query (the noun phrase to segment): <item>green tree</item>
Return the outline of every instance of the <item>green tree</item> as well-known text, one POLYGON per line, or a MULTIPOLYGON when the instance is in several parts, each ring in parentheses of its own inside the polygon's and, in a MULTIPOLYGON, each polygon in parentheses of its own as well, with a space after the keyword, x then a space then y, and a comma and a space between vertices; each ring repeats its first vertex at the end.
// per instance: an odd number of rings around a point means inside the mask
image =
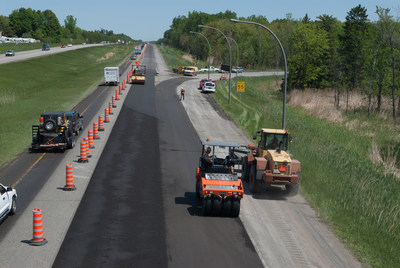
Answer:
POLYGON ((61 37, 61 27, 58 19, 54 13, 50 10, 45 10, 43 13, 43 29, 44 35, 47 40, 51 42, 59 42, 61 37))
POLYGON ((368 20, 367 9, 359 5, 350 10, 347 14, 343 33, 340 37, 341 47, 341 52, 344 63, 344 76, 347 90, 346 103, 346 109, 348 111, 349 89, 355 89, 360 86, 363 78, 363 71, 365 60, 365 39, 368 28, 368 20))
POLYGON ((9 18, 4 16, 0 16, 0 31, 1 31, 3 36, 11 37, 14 36, 14 33, 11 27, 10 26, 9 18))
POLYGON ((335 89, 334 99, 336 108, 339 109, 340 105, 341 85, 341 71, 342 67, 341 60, 339 53, 339 36, 342 30, 342 23, 332 16, 324 14, 317 17, 316 23, 318 27, 326 31, 327 35, 329 48, 324 61, 327 65, 328 69, 325 79, 330 87, 335 89))
POLYGON ((378 7, 377 5, 376 10, 376 14, 378 15, 379 19, 376 25, 379 35, 381 42, 383 48, 388 47, 390 50, 389 56, 391 60, 391 86, 392 108, 392 114, 393 118, 396 118, 395 105, 395 93, 396 89, 395 78, 395 53, 396 31, 396 24, 391 15, 389 15, 390 9, 386 8, 378 7))
POLYGON ((329 50, 329 42, 326 31, 318 27, 314 24, 306 23, 300 23, 293 33, 291 38, 294 48, 294 52, 288 59, 288 68, 289 72, 288 79, 288 88, 299 88, 303 89, 308 87, 319 88, 323 86, 323 79, 329 70, 324 60, 326 55, 329 50))
POLYGON ((64 27, 69 31, 71 35, 67 37, 71 37, 76 38, 76 31, 77 19, 72 16, 73 15, 68 15, 64 21, 64 27))

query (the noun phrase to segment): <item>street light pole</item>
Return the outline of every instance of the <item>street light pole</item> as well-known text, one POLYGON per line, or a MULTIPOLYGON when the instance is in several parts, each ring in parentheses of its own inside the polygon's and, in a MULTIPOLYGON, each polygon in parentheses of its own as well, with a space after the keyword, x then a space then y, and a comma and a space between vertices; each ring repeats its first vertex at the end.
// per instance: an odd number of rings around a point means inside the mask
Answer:
POLYGON ((232 63, 231 48, 230 43, 228 39, 224 33, 218 29, 213 27, 201 25, 198 25, 198 27, 203 28, 208 28, 216 30, 222 34, 226 40, 228 44, 229 50, 229 63, 230 67, 229 74, 229 98, 228 102, 230 105, 231 101, 231 75, 232 63))
POLYGON ((210 44, 206 36, 201 33, 192 31, 189 32, 193 34, 198 34, 204 37, 206 40, 208 44, 209 48, 208 66, 208 79, 210 79, 210 59, 211 55, 210 57, 211 49, 210 44))
MULTIPOLYGON (((237 48, 237 63, 236 67, 240 66, 239 65, 238 63, 239 53, 239 48, 237 43, 233 38, 229 37, 228 38, 230 39, 234 42, 237 48)), ((238 75, 238 70, 236 70, 236 78, 238 75)))
POLYGON ((271 33, 278 43, 281 49, 284 61, 284 87, 283 102, 283 106, 282 125, 282 129, 285 129, 286 108, 286 102, 287 82, 287 64, 286 57, 283 46, 277 36, 267 27, 261 24, 255 22, 249 21, 243 21, 234 19, 230 19, 231 22, 236 23, 242 23, 253 24, 262 27, 268 31, 270 33, 271 33))

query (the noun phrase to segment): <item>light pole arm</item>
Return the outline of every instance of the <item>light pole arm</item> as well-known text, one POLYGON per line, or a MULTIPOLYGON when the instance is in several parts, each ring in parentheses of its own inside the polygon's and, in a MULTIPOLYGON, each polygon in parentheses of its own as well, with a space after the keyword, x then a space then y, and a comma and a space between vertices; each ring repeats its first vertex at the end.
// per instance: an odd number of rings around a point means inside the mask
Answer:
POLYGON ((236 23, 242 23, 253 24, 261 27, 265 29, 270 33, 271 33, 278 43, 281 49, 284 61, 284 87, 283 102, 283 106, 282 125, 282 129, 285 129, 286 108, 286 102, 287 82, 287 62, 286 57, 283 46, 277 36, 267 27, 261 24, 255 22, 249 21, 243 21, 234 19, 230 19, 231 22, 236 23))
POLYGON ((201 33, 199 32, 190 31, 190 33, 193 33, 198 34, 204 37, 206 40, 208 44, 209 50, 208 65, 208 79, 210 79, 210 63, 211 51, 211 47, 207 37, 201 33))
POLYGON ((231 71, 232 65, 231 48, 230 43, 228 39, 224 33, 218 29, 210 26, 200 25, 197 26, 200 27, 213 29, 219 32, 223 35, 226 40, 228 44, 229 50, 229 57, 230 55, 229 63, 230 67, 229 76, 229 100, 228 102, 230 105, 231 101, 231 71))

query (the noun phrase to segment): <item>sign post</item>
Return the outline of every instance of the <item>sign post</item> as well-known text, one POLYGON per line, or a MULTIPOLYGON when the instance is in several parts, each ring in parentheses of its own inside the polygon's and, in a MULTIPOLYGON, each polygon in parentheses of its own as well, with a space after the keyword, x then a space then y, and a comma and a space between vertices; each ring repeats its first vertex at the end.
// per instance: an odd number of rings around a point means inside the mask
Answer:
POLYGON ((240 93, 240 105, 241 103, 241 94, 245 92, 245 82, 243 81, 237 81, 237 92, 240 93))

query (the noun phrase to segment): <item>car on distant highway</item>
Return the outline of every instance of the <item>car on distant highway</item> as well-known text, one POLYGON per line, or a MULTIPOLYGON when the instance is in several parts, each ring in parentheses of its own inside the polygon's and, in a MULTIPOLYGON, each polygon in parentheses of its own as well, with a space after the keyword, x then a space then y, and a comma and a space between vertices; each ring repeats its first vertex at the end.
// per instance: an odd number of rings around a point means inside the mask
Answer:
POLYGON ((67 45, 63 44, 62 43, 61 48, 66 48, 66 46, 67 45))
POLYGON ((5 185, 0 184, 0 222, 2 222, 8 215, 12 215, 15 214, 17 207, 16 208, 16 203, 17 195, 16 190, 11 187, 3 186, 5 185))
POLYGON ((50 45, 48 43, 44 43, 42 46, 42 51, 49 51, 50 49, 50 45))
POLYGON ((234 67, 231 72, 234 73, 242 73, 243 72, 243 68, 241 67, 234 67))
POLYGON ((7 50, 5 54, 5 56, 15 56, 15 51, 11 49, 9 50, 7 50))
POLYGON ((71 42, 69 45, 68 43, 68 47, 72 47, 72 46, 71 42))
POLYGON ((207 81, 207 83, 206 81, 202 88, 202 93, 211 92, 215 92, 216 88, 216 84, 215 83, 211 81, 207 81))
POLYGON ((135 54, 132 54, 130 58, 132 60, 136 60, 136 58, 137 58, 135 54))

